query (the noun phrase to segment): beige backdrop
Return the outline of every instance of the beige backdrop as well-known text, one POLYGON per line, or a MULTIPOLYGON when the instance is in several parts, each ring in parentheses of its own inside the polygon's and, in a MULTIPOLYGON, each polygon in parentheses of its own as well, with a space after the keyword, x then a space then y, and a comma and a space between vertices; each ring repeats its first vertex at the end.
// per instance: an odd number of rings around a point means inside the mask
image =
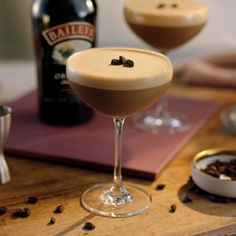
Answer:
MULTIPOLYGON (((175 64, 183 62, 193 57, 197 57, 212 54, 218 54, 227 51, 236 51, 236 26, 235 28, 236 16, 235 12, 236 6, 236 1, 234 0, 221 1, 211 0, 201 0, 209 5, 210 15, 208 24, 202 32, 190 42, 169 54, 175 64)), ((30 59, 33 57, 32 50, 30 11, 31 0, 0 0, 0 59, 30 59)), ((143 42, 131 32, 126 23, 123 16, 123 10, 124 0, 96 0, 99 8, 98 27, 98 46, 108 46, 112 45, 142 47, 149 48, 149 46, 143 42)), ((149 0, 144 0, 146 4, 149 0)))
POLYGON ((18 59, 27 59, 32 57, 32 46, 31 33, 30 10, 31 0, 0 0, 0 59, 13 59, 11 58, 18 59))

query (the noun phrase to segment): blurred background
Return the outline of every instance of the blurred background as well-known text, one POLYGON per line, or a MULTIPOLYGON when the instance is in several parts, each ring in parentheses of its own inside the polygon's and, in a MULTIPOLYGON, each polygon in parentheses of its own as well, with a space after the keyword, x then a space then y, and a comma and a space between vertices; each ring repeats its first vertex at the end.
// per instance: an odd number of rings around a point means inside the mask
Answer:
MULTIPOLYGON (((236 50, 236 29, 235 25, 236 19, 235 11, 236 7, 236 1, 234 0, 221 1, 211 0, 201 0, 209 5, 210 13, 209 22, 203 31, 191 41, 183 46, 172 52, 170 56, 175 63, 181 63, 193 57, 199 57, 211 54, 216 54, 236 50)), ((0 0, 0 60, 11 59, 33 59, 31 27, 30 8, 32 0, 0 0)), ((108 46, 115 45, 151 48, 143 42, 132 33, 126 24, 123 17, 123 8, 124 0, 108 1, 110 0, 96 0, 99 8, 99 14, 97 23, 98 31, 98 46, 108 46)))

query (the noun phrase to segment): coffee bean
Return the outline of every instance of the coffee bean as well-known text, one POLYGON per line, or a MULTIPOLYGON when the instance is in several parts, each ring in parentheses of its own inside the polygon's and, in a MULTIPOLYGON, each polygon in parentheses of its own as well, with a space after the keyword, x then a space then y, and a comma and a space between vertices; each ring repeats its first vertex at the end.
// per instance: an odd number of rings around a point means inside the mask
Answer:
POLYGON ((12 212, 11 217, 13 219, 17 219, 15 218, 21 217, 23 210, 19 208, 16 209, 12 212))
POLYGON ((176 208, 177 208, 175 204, 172 204, 169 209, 169 213, 175 213, 176 212, 176 208))
POLYGON ((112 59, 111 64, 112 65, 113 65, 117 66, 122 64, 119 59, 112 59))
POLYGON ((175 3, 170 6, 173 8, 177 8, 179 6, 175 3))
POLYGON ((7 208, 5 207, 0 207, 0 216, 3 215, 7 212, 7 208))
POLYGON ((35 196, 30 196, 27 201, 27 203, 32 204, 34 204, 38 202, 38 198, 35 196))
POLYGON ((215 203, 230 203, 231 202, 230 198, 218 196, 217 195, 209 194, 208 196, 209 200, 215 203))
POLYGON ((94 230, 95 229, 95 225, 94 224, 90 222, 86 222, 83 227, 83 230, 88 230, 86 231, 94 230))
POLYGON ((157 8, 161 9, 165 7, 165 4, 163 3, 161 3, 157 5, 157 8))
POLYGON ((159 191, 164 190, 164 188, 167 186, 164 184, 158 184, 155 189, 159 191))
POLYGON ((26 218, 27 217, 31 214, 31 213, 30 209, 26 208, 24 208, 21 213, 20 217, 26 218))
POLYGON ((126 60, 126 58, 122 56, 119 56, 119 60, 121 64, 124 64, 126 60))
POLYGON ((134 66, 134 62, 131 60, 129 59, 124 62, 124 67, 133 67, 134 66))
POLYGON ((54 211, 54 213, 59 214, 57 213, 62 213, 64 211, 64 207, 61 205, 60 205, 56 207, 54 211))
POLYGON ((46 225, 52 225, 56 223, 56 219, 53 217, 51 217, 49 223, 46 225))
POLYGON ((190 178, 187 185, 188 190, 196 193, 200 193, 201 191, 201 190, 194 182, 191 177, 190 178))
POLYGON ((192 199, 187 196, 185 196, 180 200, 184 203, 188 203, 192 202, 192 199))
POLYGON ((19 217, 21 218, 25 218, 29 216, 31 213, 30 209, 26 208, 22 209, 18 208, 16 209, 12 212, 11 217, 13 219, 15 219, 19 217))
POLYGON ((226 204, 236 200, 235 198, 231 198, 215 195, 203 190, 197 186, 194 182, 191 177, 190 178, 187 184, 188 186, 188 190, 197 194, 201 196, 206 197, 212 202, 217 203, 222 203, 226 204))
POLYGON ((236 160, 232 160, 228 162, 224 162, 217 160, 216 161, 208 165, 206 168, 200 170, 202 171, 209 175, 213 177, 219 178, 223 175, 230 178, 231 180, 236 179, 236 160))

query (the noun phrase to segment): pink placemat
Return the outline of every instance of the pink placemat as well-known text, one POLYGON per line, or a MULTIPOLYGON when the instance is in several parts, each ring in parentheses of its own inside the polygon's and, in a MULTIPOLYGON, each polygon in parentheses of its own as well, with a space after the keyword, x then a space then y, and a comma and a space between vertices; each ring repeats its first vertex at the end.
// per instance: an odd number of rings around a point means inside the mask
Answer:
MULTIPOLYGON (((9 154, 14 154, 31 158, 36 158, 81 166, 91 168, 111 171, 113 166, 114 158, 114 147, 113 124, 111 119, 103 115, 96 113, 93 119, 89 122, 80 126, 66 127, 59 127, 47 125, 40 122, 37 117, 37 101, 36 94, 32 93, 11 104, 13 111, 12 125, 5 151, 9 154)), ((170 109, 179 112, 183 112, 189 119, 192 124, 192 128, 187 131, 173 135, 156 135, 136 130, 133 126, 130 119, 127 119, 124 130, 123 155, 123 170, 124 174, 134 175, 142 178, 153 179, 175 155, 190 139, 207 121, 217 110, 218 106, 215 102, 209 101, 195 100, 178 97, 168 97, 170 109)))

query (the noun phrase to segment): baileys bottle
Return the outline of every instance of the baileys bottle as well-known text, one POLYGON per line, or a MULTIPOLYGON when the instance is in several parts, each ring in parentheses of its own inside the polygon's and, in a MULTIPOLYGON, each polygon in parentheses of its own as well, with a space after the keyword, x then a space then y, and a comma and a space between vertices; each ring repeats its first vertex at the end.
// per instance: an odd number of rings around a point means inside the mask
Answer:
POLYGON ((88 121, 92 116, 93 110, 83 103, 72 91, 68 83, 66 76, 66 62, 69 56, 76 52, 94 47, 96 40, 96 24, 97 6, 95 0, 34 0, 32 6, 33 34, 37 67, 38 85, 39 117, 41 121, 55 125, 73 125, 82 123, 88 121))

